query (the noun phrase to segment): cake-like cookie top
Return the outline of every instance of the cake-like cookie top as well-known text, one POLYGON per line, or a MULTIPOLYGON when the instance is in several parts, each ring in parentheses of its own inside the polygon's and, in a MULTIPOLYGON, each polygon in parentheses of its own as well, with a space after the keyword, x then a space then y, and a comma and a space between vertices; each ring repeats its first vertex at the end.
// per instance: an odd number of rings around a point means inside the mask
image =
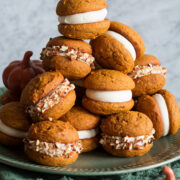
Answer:
POLYGON ((85 80, 84 83, 84 87, 88 89, 103 90, 119 91, 120 90, 132 90, 135 86, 135 85, 132 79, 128 76, 118 71, 114 70, 101 69, 91 73, 85 80))
POLYGON ((146 66, 150 64, 152 65, 156 65, 160 66, 161 64, 161 63, 158 58, 152 55, 144 54, 144 55, 136 59, 135 64, 135 66, 146 66))
POLYGON ((153 125, 150 119, 144 114, 139 112, 131 111, 125 111, 127 112, 123 112, 110 116, 103 121, 101 125, 101 129, 103 133, 112 136, 117 136, 124 137, 128 136, 129 137, 133 137, 149 135, 152 133, 153 129, 153 125))
POLYGON ((110 25, 110 29, 108 30, 113 31, 120 34, 125 37, 125 38, 131 42, 134 47, 136 51, 136 56, 137 58, 142 56, 143 55, 145 51, 145 47, 144 42, 140 35, 135 30, 128 26, 122 23, 118 22, 116 22, 112 21, 110 25))
POLYGON ((85 0, 87 1, 81 0, 60 0, 57 6, 56 13, 61 16, 71 15, 79 13, 83 13, 91 11, 95 11, 103 9, 107 7, 106 1, 104 0, 85 0))
POLYGON ((89 130, 97 127, 99 123, 100 119, 100 117, 89 112, 80 106, 76 106, 74 107, 59 120, 61 120, 70 122, 73 126, 74 127, 78 130, 89 130))
POLYGON ((22 131, 28 131, 29 128, 31 124, 29 118, 28 120, 28 116, 25 114, 25 110, 23 105, 18 102, 12 102, 5 105, 0 108, 0 119, 6 126, 22 131))
POLYGON ((65 37, 61 36, 58 36, 60 37, 50 38, 49 42, 48 42, 46 47, 59 46, 67 46, 72 48, 76 50, 82 50, 80 51, 85 52, 89 54, 92 54, 92 50, 91 45, 85 42, 86 41, 79 40, 69 39, 65 37))
POLYGON ((33 140, 38 140, 43 142, 54 143, 58 142, 59 143, 65 143, 63 144, 69 143, 73 143, 79 140, 78 134, 76 130, 69 122, 57 121, 52 121, 54 122, 48 121, 42 121, 32 125, 29 130, 28 135, 28 139, 33 140))
POLYGON ((28 83, 28 84, 23 91, 21 97, 20 102, 23 104, 27 105, 31 105, 36 103, 41 99, 47 95, 54 89, 60 85, 63 81, 64 79, 63 75, 59 72, 46 72, 42 74, 37 76, 28 83))

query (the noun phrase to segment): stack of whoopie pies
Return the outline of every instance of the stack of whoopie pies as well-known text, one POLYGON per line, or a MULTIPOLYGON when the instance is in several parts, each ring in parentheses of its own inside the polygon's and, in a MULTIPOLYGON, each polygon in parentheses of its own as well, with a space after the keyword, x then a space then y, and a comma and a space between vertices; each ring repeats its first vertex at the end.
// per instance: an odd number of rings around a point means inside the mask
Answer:
POLYGON ((154 56, 145 54, 145 47, 144 42, 140 35, 133 29, 126 25, 119 22, 115 22, 105 19, 107 12, 107 5, 105 0, 60 0, 56 10, 58 17, 60 23, 58 27, 59 31, 63 36, 51 38, 41 53, 41 59, 45 72, 33 78, 26 86, 21 93, 20 102, 11 102, 19 99, 9 98, 9 93, 4 93, 0 99, 3 105, 0 110, 0 141, 3 145, 20 147, 24 144, 24 151, 29 159, 38 163, 51 166, 64 166, 75 162, 78 158, 79 154, 91 151, 97 148, 101 144, 105 151, 115 156, 124 157, 142 156, 150 150, 153 146, 153 141, 163 136, 174 134, 178 131, 180 124, 180 113, 179 106, 175 98, 168 90, 162 89, 166 83, 166 78, 167 70, 161 66, 161 62, 154 56), (88 39, 90 43, 85 42, 88 39))

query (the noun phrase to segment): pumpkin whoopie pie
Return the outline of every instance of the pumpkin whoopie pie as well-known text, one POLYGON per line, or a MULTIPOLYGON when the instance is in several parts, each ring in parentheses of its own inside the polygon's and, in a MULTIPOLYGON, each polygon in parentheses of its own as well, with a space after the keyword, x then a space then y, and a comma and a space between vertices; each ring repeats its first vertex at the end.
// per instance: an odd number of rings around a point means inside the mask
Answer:
POLYGON ((64 37, 58 37, 54 38, 51 38, 46 47, 42 50, 41 57, 42 61, 43 59, 43 66, 46 71, 50 71, 59 70, 63 75, 65 77, 71 80, 81 79, 88 75, 94 67, 94 58, 92 55, 92 50, 91 46, 87 43, 81 40, 78 40, 68 39, 64 37))
POLYGON ((143 55, 145 51, 145 47, 143 39, 140 36, 137 32, 128 26, 124 24, 116 22, 111 22, 111 24, 109 30, 104 34, 91 41, 91 43, 93 50, 93 54, 96 59, 97 62, 104 68, 115 69, 127 74, 127 73, 131 72, 134 66, 134 63, 135 59, 143 55))
POLYGON ((135 86, 135 85, 132 79, 126 75, 118 71, 113 70, 101 69, 91 73, 84 81, 84 86, 86 89, 86 95, 83 97, 82 102, 83 106, 88 110, 93 113, 103 115, 108 115, 116 113, 123 111, 127 111, 131 109, 134 105, 134 101, 132 98, 132 91, 131 91, 135 86))
POLYGON ((100 142, 105 150, 109 153, 115 156, 124 157, 142 156, 146 153, 152 148, 153 144, 154 136, 153 137, 154 132, 153 125, 150 119, 144 114, 139 112, 131 111, 125 111, 127 112, 123 112, 110 116, 103 121, 101 125, 102 135, 100 142))
POLYGON ((67 122, 57 121, 49 122, 51 121, 42 121, 32 125, 29 130, 28 132, 28 136, 24 141, 25 145, 24 149, 26 154, 30 160, 34 161, 40 164, 52 166, 63 166, 68 165, 76 161, 80 152, 82 148, 81 144, 79 140, 78 134, 76 130, 71 124, 67 122))
POLYGON ((16 146, 23 145, 22 141, 27 135, 28 130, 31 124, 25 112, 24 111, 24 107, 18 102, 11 102, 5 105, 0 108, 0 143, 1 143, 8 146, 16 146))
POLYGON ((19 101, 20 98, 19 95, 15 94, 10 90, 6 89, 8 90, 3 91, 5 92, 0 96, 0 104, 3 105, 4 105, 11 102, 15 101, 19 101))
POLYGON ((80 106, 76 106, 74 107, 59 120, 61 120, 70 122, 75 128, 78 132, 80 141, 81 141, 82 145, 82 152, 86 152, 91 151, 97 148, 99 144, 99 140, 98 133, 99 132, 98 127, 100 119, 100 117, 96 115, 94 115, 87 111, 83 108, 80 106))
POLYGON ((155 136, 157 139, 163 136, 174 134, 178 131, 180 124, 180 113, 179 106, 175 98, 169 91, 165 90, 161 90, 152 96, 146 95, 144 95, 138 98, 138 101, 135 107, 136 110, 144 113, 145 114, 152 120, 154 128, 156 131, 155 136))
POLYGON ((107 14, 107 5, 105 1, 106 0, 93 0, 89 1, 79 0, 60 0, 57 6, 56 12, 59 17, 59 21, 60 23, 58 27, 60 33, 67 37, 75 39, 93 39, 100 35, 105 33, 108 29, 110 25, 110 20, 106 19, 105 18, 107 14))
POLYGON ((135 87, 133 90, 133 97, 142 96, 140 95, 149 94, 153 94, 163 88, 166 83, 166 76, 167 70, 161 66, 161 63, 155 56, 149 55, 146 54, 135 60, 135 66, 133 70, 129 75, 134 81, 135 83, 135 87))
POLYGON ((75 86, 68 81, 68 79, 64 79, 64 78, 60 72, 56 71, 57 72, 46 72, 42 74, 37 76, 28 83, 28 84, 23 91, 21 97, 20 101, 26 108, 26 112, 30 115, 34 122, 46 120, 57 120, 71 109, 75 103, 76 95, 74 90, 75 86))

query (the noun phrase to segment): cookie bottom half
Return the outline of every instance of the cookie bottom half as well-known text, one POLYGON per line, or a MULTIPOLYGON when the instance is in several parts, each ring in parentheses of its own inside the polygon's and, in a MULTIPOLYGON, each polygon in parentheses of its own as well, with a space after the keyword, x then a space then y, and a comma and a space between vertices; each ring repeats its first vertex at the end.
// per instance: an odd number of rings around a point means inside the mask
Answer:
POLYGON ((99 138, 97 137, 92 137, 94 138, 86 139, 81 140, 82 148, 83 146, 81 153, 87 152, 91 151, 95 149, 99 146, 99 138))
POLYGON ((106 19, 103 21, 93 23, 79 24, 72 25, 64 24, 59 24, 58 28, 60 33, 67 37, 75 39, 94 39, 98 36, 105 33, 109 28, 110 24, 110 21, 107 19, 106 19))
POLYGON ((119 103, 115 103, 103 102, 97 101, 90 99, 85 96, 86 97, 83 97, 82 103, 85 108, 91 112, 97 114, 104 115, 108 115, 118 113, 122 111, 127 111, 132 109, 134 105, 134 101, 133 99, 127 102, 119 103))
POLYGON ((166 83, 166 78, 163 76, 159 74, 153 74, 145 76, 144 76, 140 78, 138 78, 134 80, 135 84, 135 88, 133 90, 133 97, 137 97, 142 95, 149 94, 151 95, 162 89, 166 83))
POLYGON ((153 144, 152 142, 151 144, 147 145, 144 149, 134 150, 117 150, 108 145, 103 145, 103 147, 105 150, 107 152, 115 156, 122 157, 131 157, 138 156, 142 156, 148 152, 152 148, 153 144))
POLYGON ((25 145, 25 146, 24 150, 26 155, 27 155, 29 159, 35 162, 43 165, 54 166, 65 166, 71 164, 76 161, 78 157, 78 153, 74 153, 71 157, 57 156, 52 157, 38 152, 34 151, 30 149, 25 145))

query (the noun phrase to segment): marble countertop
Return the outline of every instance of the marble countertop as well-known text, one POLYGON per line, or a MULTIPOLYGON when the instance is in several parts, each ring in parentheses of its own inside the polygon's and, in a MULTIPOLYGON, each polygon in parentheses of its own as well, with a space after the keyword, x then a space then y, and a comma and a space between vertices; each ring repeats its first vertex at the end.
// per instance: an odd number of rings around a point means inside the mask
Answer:
MULTIPOLYGON (((167 83, 166 88, 172 92, 180 102, 180 95, 179 91, 180 87, 180 0, 174 0, 173 1, 165 0, 108 0, 108 17, 113 20, 122 22, 130 26, 140 33, 144 40, 146 45, 146 53, 151 54, 159 58, 163 65, 168 68, 167 83)), ((30 0, 32 1, 26 0, 21 1, 17 0, 8 0, 4 1, 0 1, 0 52, 1 56, 0 63, 0 75, 4 67, 10 62, 17 59, 22 59, 25 51, 30 50, 34 51, 34 58, 39 60, 41 50, 46 44, 49 38, 59 35, 57 28, 58 22, 55 10, 58 0, 30 0)), ((2 81, 0 81, 0 86, 3 86, 2 81)))

